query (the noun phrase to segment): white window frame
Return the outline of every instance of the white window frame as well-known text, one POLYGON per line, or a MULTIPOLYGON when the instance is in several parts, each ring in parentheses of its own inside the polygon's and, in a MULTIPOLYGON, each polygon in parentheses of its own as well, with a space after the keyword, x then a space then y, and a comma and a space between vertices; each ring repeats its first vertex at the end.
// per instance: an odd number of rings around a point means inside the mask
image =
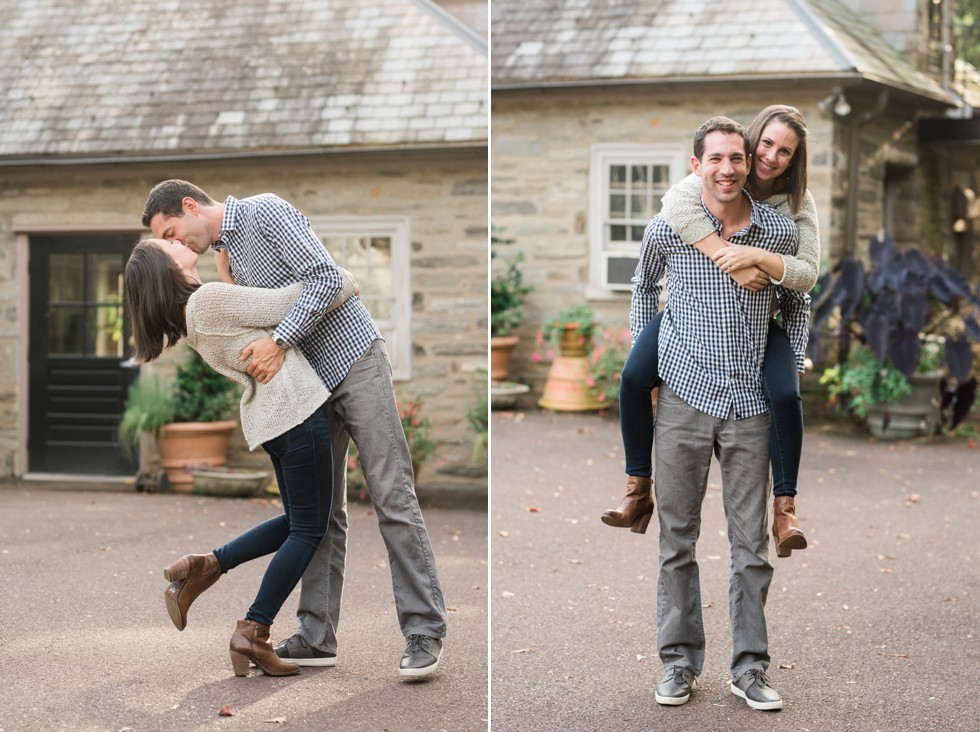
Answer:
POLYGON ((689 158, 684 147, 679 145, 595 144, 590 147, 589 222, 589 280, 586 291, 587 298, 595 300, 611 300, 622 299, 622 293, 631 291, 629 285, 611 285, 608 281, 608 262, 611 257, 639 257, 640 247, 639 243, 626 245, 609 243, 606 239, 610 191, 609 180, 609 170, 611 165, 667 165, 670 186, 677 183, 690 173, 689 158))
MULTIPOLYGON (((386 342, 386 347, 391 363, 393 381, 407 381, 411 379, 411 305, 410 251, 411 247, 410 222, 408 217, 360 216, 322 216, 310 217, 311 227, 326 247, 326 241, 338 237, 385 237, 391 241, 392 291, 393 302, 390 319, 384 320, 372 315, 386 342)), ((345 267, 341 253, 326 248, 339 266, 345 267)))

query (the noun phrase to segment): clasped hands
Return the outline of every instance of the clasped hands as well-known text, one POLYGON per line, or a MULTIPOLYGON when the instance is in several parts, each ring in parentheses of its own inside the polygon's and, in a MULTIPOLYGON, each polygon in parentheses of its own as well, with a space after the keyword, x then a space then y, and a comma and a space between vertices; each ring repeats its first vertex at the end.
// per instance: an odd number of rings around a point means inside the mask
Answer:
POLYGON ((711 256, 713 262, 739 285, 752 292, 760 291, 770 283, 770 276, 757 265, 761 260, 760 251, 757 247, 735 244, 723 240, 725 245, 711 256))

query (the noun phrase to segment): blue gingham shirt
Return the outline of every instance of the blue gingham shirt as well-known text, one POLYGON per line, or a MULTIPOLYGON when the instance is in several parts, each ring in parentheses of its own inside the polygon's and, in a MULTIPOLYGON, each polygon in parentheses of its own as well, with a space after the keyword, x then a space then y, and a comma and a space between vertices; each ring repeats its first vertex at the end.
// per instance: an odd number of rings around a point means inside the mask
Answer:
MULTIPOLYGON (((761 372, 774 296, 783 315, 783 325, 795 353, 798 371, 804 371, 804 352, 808 336, 809 296, 771 283, 755 294, 740 286, 694 246, 686 245, 658 215, 647 225, 633 282, 630 328, 634 340, 657 311, 665 273, 667 293, 659 339, 659 369, 661 378, 689 405, 718 419, 742 419, 767 412, 768 407, 762 391, 761 372)), ((728 239, 732 243, 761 247, 784 255, 797 253, 796 224, 770 207, 756 203, 746 196, 753 206, 749 225, 728 239)), ((720 236, 722 225, 706 210, 720 236)))
POLYGON ((304 286, 296 303, 272 334, 300 349, 328 389, 333 390, 344 379, 353 363, 365 353, 372 341, 383 338, 360 298, 353 296, 337 310, 324 314, 325 308, 343 289, 343 281, 336 264, 310 226, 309 220, 289 203, 275 195, 267 193, 240 200, 230 196, 226 200, 219 241, 212 248, 228 250, 233 279, 240 285, 265 288, 281 288, 301 281, 304 286))

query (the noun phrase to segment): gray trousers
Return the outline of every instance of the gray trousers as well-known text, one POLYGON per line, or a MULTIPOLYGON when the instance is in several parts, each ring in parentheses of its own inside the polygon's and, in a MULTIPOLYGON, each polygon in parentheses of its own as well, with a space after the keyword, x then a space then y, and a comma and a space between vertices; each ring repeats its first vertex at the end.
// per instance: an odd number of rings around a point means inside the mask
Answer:
POLYGON ((664 667, 689 667, 699 676, 704 662, 705 642, 696 543, 700 533, 702 507, 712 453, 719 458, 723 482, 723 498, 731 555, 729 611, 732 634, 731 674, 734 680, 750 669, 767 670, 770 661, 764 610, 773 571, 768 559, 767 510, 769 491, 769 413, 741 420, 721 420, 694 409, 663 383, 659 390, 656 420, 656 451, 655 493, 660 529, 660 552, 658 594, 658 650, 664 667))
POLYGON ((333 503, 327 532, 303 576, 298 608, 299 634, 316 648, 336 654, 347 545, 346 474, 349 443, 353 440, 358 449, 367 487, 377 515, 381 533, 387 549, 398 621, 404 635, 419 634, 440 638, 446 635, 446 613, 433 555, 415 492, 411 459, 397 409, 391 377, 390 364, 382 341, 376 340, 332 393, 325 407, 331 437, 334 477, 333 503))

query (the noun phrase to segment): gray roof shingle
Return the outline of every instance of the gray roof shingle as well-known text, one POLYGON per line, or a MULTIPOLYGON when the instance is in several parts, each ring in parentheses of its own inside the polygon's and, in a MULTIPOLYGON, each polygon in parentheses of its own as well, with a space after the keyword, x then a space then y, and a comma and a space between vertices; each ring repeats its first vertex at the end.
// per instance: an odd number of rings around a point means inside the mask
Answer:
POLYGON ((487 53, 481 39, 454 25, 428 0, 129 0, 0 0, 0 159, 64 156, 118 156, 226 153, 390 146, 485 144, 488 138, 487 53))
POLYGON ((748 78, 858 76, 945 102, 953 101, 937 82, 914 68, 858 16, 836 0, 495 0, 491 1, 492 85, 497 88, 585 83, 598 81, 748 78))

